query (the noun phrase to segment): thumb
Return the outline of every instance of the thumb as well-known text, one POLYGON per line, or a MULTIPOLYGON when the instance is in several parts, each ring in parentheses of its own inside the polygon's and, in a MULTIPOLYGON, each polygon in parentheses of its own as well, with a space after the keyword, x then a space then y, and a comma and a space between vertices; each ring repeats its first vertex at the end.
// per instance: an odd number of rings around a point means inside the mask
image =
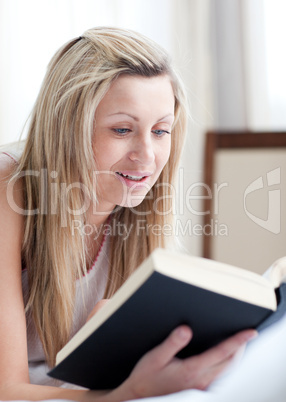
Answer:
POLYGON ((179 327, 172 331, 170 335, 159 345, 153 349, 148 353, 150 359, 155 362, 157 366, 162 367, 166 365, 170 361, 171 361, 178 352, 189 343, 192 337, 192 332, 189 327, 184 325, 179 327))
POLYGON ((98 302, 97 303, 88 316, 87 321, 91 319, 105 304, 110 300, 108 299, 103 299, 98 302))

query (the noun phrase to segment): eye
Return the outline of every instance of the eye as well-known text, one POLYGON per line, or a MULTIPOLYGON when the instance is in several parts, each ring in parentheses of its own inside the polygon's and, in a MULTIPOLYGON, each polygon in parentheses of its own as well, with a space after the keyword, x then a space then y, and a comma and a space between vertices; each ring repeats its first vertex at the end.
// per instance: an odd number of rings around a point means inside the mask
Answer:
POLYGON ((153 133, 157 135, 155 136, 161 137, 166 134, 172 134, 168 131, 166 130, 162 130, 158 129, 156 130, 152 130, 153 133))
POLYGON ((126 128, 115 128, 113 129, 112 129, 115 133, 122 136, 128 133, 129 132, 131 132, 131 130, 126 128))

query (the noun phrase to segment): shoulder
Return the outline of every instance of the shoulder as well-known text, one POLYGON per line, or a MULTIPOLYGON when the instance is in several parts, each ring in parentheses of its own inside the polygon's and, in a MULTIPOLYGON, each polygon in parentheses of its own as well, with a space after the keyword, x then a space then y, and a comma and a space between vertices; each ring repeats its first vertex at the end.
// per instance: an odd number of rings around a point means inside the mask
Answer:
POLYGON ((5 203, 9 201, 9 193, 13 193, 13 197, 22 205, 23 204, 22 199, 23 181, 21 178, 17 179, 12 179, 16 171, 18 162, 13 156, 5 152, 0 152, 0 200, 2 208, 5 204, 5 203))
POLYGON ((4 174, 10 173, 11 174, 14 169, 15 171, 15 166, 17 163, 17 162, 13 157, 13 156, 8 153, 8 152, 0 150, 0 171, 2 181, 4 178, 4 174))
POLYGON ((13 199, 17 200, 22 206, 23 180, 20 178, 16 179, 12 179, 16 171, 18 164, 18 162, 23 152, 25 144, 25 140, 4 145, 0 147, 0 192, 1 202, 8 201, 7 198, 12 191, 13 193, 13 199))
POLYGON ((17 164, 23 152, 24 148, 26 144, 26 140, 20 140, 22 141, 18 141, 4 145, 3 144, 0 148, 0 154, 1 158, 3 155, 3 159, 10 160, 17 164))

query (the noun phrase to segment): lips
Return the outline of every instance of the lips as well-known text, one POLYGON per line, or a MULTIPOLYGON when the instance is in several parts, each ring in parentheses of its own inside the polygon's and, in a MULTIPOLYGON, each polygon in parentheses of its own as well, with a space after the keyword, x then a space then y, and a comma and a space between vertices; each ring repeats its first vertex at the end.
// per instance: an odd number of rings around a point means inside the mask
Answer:
POLYGON ((153 174, 149 172, 140 172, 124 171, 122 172, 118 171, 116 172, 115 172, 118 177, 123 183, 129 187, 135 188, 134 187, 134 186, 138 187, 138 186, 142 185, 146 186, 146 180, 153 174))
POLYGON ((147 176, 140 176, 132 175, 124 174, 120 172, 115 172, 122 177, 126 178, 127 179, 136 181, 140 181, 146 177, 147 176))
POLYGON ((126 179, 130 180, 139 181, 144 179, 152 175, 152 172, 146 171, 133 171, 129 170, 131 171, 116 171, 115 173, 120 176, 126 179))

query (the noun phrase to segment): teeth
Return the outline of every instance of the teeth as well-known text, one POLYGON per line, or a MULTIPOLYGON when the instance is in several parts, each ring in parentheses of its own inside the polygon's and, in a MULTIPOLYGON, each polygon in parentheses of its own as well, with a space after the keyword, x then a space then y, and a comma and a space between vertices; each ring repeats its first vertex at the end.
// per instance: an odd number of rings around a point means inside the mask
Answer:
POLYGON ((143 177, 146 177, 144 176, 138 176, 124 175, 123 173, 119 172, 117 172, 118 174, 128 179, 138 181, 142 180, 143 177))

